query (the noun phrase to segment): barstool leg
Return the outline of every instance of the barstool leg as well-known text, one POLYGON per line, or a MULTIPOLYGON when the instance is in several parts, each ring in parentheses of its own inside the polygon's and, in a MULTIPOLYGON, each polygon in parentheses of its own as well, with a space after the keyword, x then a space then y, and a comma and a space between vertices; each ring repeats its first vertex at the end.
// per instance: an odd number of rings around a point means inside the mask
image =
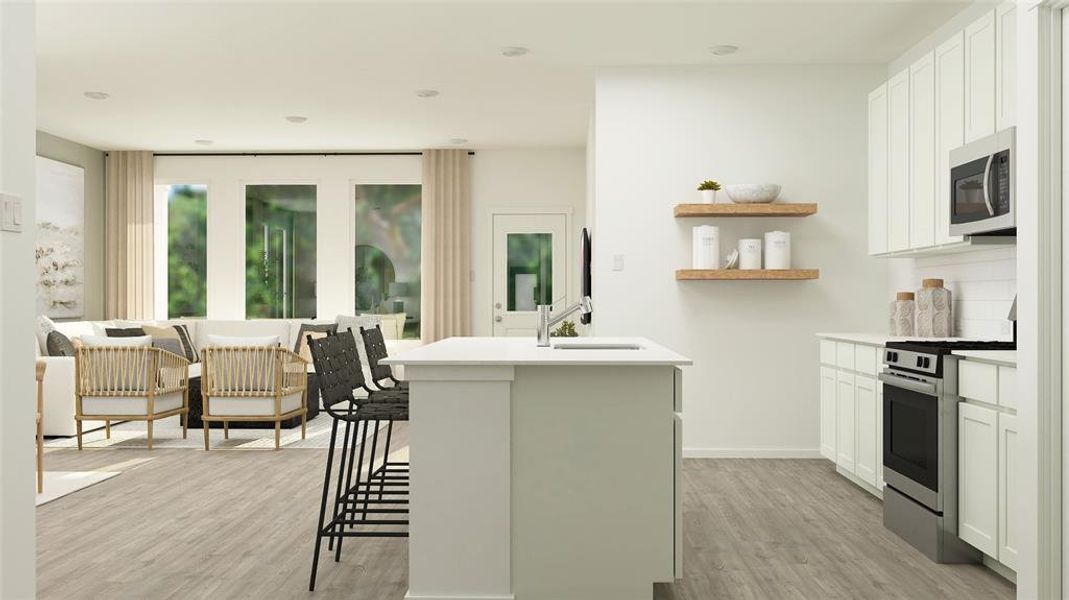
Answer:
MULTIPOLYGON (((343 486, 343 478, 346 471, 347 461, 347 455, 351 431, 353 424, 351 421, 346 421, 340 460, 338 468, 337 481, 335 489, 335 499, 333 511, 333 519, 336 520, 339 513, 339 505, 346 490, 343 486)), ((329 537, 328 550, 334 550, 336 526, 329 537)), ((359 421, 356 421, 356 428, 359 429, 359 421)), ((351 435, 355 435, 354 431, 351 435)))
POLYGON ((311 572, 309 587, 309 591, 314 591, 316 579, 318 563, 320 555, 328 496, 330 484, 330 478, 334 452, 334 447, 337 435, 337 427, 338 423, 337 419, 333 419, 329 446, 325 471, 321 502, 311 572))
POLYGON ((389 472, 388 468, 390 455, 392 436, 392 431, 394 422, 391 418, 388 423, 386 439, 384 449, 384 455, 379 490, 378 500, 382 501, 383 497, 386 479, 389 472))
MULTIPOLYGON (((349 512, 349 497, 352 493, 354 504, 359 496, 359 488, 362 477, 362 471, 369 421, 364 419, 362 433, 359 437, 360 453, 354 464, 354 457, 358 439, 355 434, 350 441, 349 470, 346 475, 345 490, 343 497, 343 503, 341 517, 344 521, 348 516, 349 512), (352 469, 355 464, 357 470, 356 477, 356 494, 353 493, 352 480, 352 469)), ((339 535, 335 549, 335 562, 340 562, 341 553, 344 537, 339 535)), ((347 527, 343 522, 340 527, 343 533, 347 527)))
MULTIPOLYGON (((374 478, 375 468, 375 459, 377 452, 378 443, 379 421, 375 421, 375 430, 373 434, 373 442, 369 459, 367 483, 364 489, 363 500, 364 498, 361 520, 367 520, 367 510, 369 507, 369 502, 374 478)), ((358 478, 358 489, 361 484, 358 478)), ((355 517, 355 505, 353 514, 355 517)))

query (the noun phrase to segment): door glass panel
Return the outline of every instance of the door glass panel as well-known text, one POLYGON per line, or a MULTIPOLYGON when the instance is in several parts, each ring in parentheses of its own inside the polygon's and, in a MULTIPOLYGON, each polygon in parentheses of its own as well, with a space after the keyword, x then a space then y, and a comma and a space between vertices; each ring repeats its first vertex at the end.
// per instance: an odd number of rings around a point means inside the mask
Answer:
POLYGON ((384 337, 397 337, 401 328, 400 337, 418 339, 420 335, 421 245, 421 184, 363 184, 355 186, 355 312, 390 315, 392 320, 382 322, 384 337))
POLYGON ((311 318, 316 316, 316 185, 264 185, 246 185, 246 314, 248 318, 311 318))
POLYGON ((168 275, 167 316, 171 318, 206 316, 206 291, 207 185, 176 184, 167 186, 167 271, 168 275))
POLYGON ((535 311, 537 304, 551 304, 553 296, 552 283, 552 233, 508 233, 507 238, 507 311, 535 311))

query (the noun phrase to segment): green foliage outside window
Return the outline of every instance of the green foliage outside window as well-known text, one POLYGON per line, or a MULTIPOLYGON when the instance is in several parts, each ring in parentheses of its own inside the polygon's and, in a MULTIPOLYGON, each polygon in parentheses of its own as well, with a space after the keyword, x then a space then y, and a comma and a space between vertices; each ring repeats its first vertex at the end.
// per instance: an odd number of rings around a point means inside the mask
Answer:
POLYGON ((185 317, 206 317, 207 206, 207 187, 203 185, 171 185, 168 190, 168 315, 172 318, 185 317))

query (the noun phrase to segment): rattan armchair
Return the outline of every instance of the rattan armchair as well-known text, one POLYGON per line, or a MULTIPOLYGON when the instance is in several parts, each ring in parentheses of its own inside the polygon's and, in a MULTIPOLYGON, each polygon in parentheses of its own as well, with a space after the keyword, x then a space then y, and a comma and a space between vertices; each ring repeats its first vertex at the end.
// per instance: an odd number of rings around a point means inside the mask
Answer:
POLYGON ((281 422, 296 416, 301 416, 301 434, 303 440, 306 434, 307 406, 307 361, 288 349, 275 346, 265 347, 207 347, 202 351, 203 370, 202 379, 203 425, 205 450, 209 450, 209 427, 211 422, 223 422, 224 437, 228 439, 229 421, 273 421, 275 426, 275 448, 280 449, 281 422))
POLYGON ((153 421, 180 414, 183 427, 183 439, 187 434, 189 404, 188 399, 188 362, 185 358, 155 347, 81 347, 76 352, 76 420, 78 448, 82 449, 82 422, 104 420, 106 436, 110 439, 110 421, 143 420, 147 422, 148 449, 153 448, 153 421))

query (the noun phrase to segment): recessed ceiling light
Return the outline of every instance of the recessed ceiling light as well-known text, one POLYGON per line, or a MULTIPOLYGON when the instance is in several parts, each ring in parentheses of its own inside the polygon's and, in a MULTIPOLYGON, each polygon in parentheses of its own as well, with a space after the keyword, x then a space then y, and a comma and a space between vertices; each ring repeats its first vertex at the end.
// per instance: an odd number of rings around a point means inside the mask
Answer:
POLYGON ((719 56, 727 56, 732 55, 738 52, 739 47, 734 45, 719 45, 711 47, 710 50, 714 55, 719 56))
POLYGON ((104 100, 109 98, 110 94, 104 92, 98 91, 87 91, 83 94, 88 98, 96 100, 104 100))
POLYGON ((502 48, 501 52, 503 56, 508 57, 518 57, 523 56, 529 53, 529 49, 524 47, 514 46, 502 48))
POLYGON ((307 117, 298 115, 291 115, 284 117, 286 121, 297 124, 306 122, 308 120, 307 117))
POLYGON ((430 98, 435 97, 439 95, 439 91, 432 89, 423 89, 415 91, 416 97, 425 98, 430 98))
POLYGON ((450 139, 450 144, 459 145, 466 144, 469 140, 465 138, 454 138, 450 139))
POLYGON ((198 140, 194 140, 194 143, 198 145, 205 146, 209 146, 213 144, 213 140, 207 139, 196 139, 198 140))

